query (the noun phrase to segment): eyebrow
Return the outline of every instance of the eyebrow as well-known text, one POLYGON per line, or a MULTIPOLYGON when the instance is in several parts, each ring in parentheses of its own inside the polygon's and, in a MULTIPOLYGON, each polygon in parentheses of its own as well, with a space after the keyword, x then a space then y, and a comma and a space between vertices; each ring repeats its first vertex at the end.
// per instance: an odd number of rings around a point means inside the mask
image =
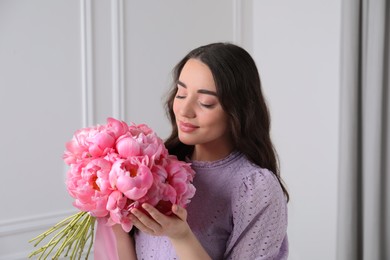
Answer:
MULTIPOLYGON (((204 89, 200 89, 196 92, 202 94, 207 94, 212 95, 217 97, 217 93, 216 92, 204 89)), ((178 79, 177 84, 185 88, 187 88, 186 84, 182 82, 179 80, 178 79)))

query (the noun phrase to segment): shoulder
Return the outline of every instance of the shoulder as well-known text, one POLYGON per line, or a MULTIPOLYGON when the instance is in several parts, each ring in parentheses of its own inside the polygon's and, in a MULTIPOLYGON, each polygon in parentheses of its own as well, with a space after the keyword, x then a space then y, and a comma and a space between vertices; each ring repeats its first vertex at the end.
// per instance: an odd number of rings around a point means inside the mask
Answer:
POLYGON ((268 203, 268 201, 275 200, 284 200, 284 194, 280 184, 275 174, 269 170, 258 166, 254 164, 244 157, 243 157, 241 165, 235 176, 235 181, 236 199, 240 200, 249 196, 253 196, 257 197, 257 200, 261 198, 264 203, 268 203))
POLYGON ((241 184, 241 186, 255 185, 257 187, 271 187, 275 188, 280 187, 279 182, 275 174, 271 171, 265 168, 261 168, 261 167, 251 162, 244 156, 241 160, 241 164, 238 171, 236 173, 236 180, 237 184, 241 184))

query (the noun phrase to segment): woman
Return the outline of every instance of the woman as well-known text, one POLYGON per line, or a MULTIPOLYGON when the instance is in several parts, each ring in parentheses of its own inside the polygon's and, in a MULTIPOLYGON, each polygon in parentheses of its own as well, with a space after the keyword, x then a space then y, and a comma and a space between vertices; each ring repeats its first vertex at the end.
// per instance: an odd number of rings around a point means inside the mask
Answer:
POLYGON ((255 63, 249 54, 243 48, 227 43, 214 43, 194 49, 179 62, 174 71, 174 85, 168 97, 166 105, 173 130, 166 142, 169 153, 177 155, 180 159, 189 161, 196 172, 194 182, 197 192, 186 210, 173 204, 171 216, 166 216, 150 205, 142 205, 149 215, 133 208, 131 219, 138 230, 132 235, 128 235, 118 226, 113 228, 117 244, 119 259, 287 259, 288 252, 287 231, 287 209, 288 193, 283 184, 279 174, 276 155, 270 137, 270 122, 269 113, 261 91, 260 79, 255 63))

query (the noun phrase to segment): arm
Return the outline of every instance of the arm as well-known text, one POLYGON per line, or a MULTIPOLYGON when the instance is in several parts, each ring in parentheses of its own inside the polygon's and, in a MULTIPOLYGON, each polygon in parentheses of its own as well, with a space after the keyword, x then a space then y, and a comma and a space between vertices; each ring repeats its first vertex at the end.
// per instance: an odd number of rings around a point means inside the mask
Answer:
POLYGON ((113 225, 112 229, 116 238, 118 255, 120 260, 135 260, 137 259, 135 251, 135 247, 133 238, 126 232, 124 231, 120 225, 113 225))
POLYGON ((150 205, 146 204, 141 205, 149 214, 151 218, 137 209, 132 210, 133 215, 131 219, 134 225, 143 232, 156 236, 166 235, 169 238, 179 258, 187 260, 199 260, 197 259, 206 260, 211 259, 205 250, 195 236, 188 225, 187 220, 187 211, 183 208, 176 205, 172 205, 172 216, 166 216, 150 205))
POLYGON ((211 258, 204 249, 193 233, 190 231, 187 236, 180 238, 174 239, 170 239, 174 247, 176 252, 180 259, 192 260, 196 260, 200 259, 205 260, 209 259, 211 260, 211 258))
POLYGON ((286 259, 288 254, 287 235, 287 206, 285 197, 278 182, 272 173, 263 170, 260 174, 255 174, 250 177, 244 179, 239 191, 235 193, 235 197, 232 202, 234 227, 229 240, 225 254, 225 259, 257 259, 261 260, 276 259, 286 259))
POLYGON ((186 224, 182 235, 178 234, 180 235, 171 236, 170 239, 176 251, 176 252, 180 259, 192 260, 200 259, 204 260, 211 259, 210 257, 204 249, 191 230, 186 222, 187 214, 186 210, 175 205, 172 208, 173 213, 182 221, 186 224))

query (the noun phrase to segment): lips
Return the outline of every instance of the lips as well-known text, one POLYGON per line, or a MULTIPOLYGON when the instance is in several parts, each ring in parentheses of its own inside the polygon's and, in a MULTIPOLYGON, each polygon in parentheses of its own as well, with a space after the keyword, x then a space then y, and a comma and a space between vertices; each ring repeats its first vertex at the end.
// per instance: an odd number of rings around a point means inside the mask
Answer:
POLYGON ((195 125, 192 124, 179 121, 179 127, 180 131, 187 133, 193 132, 194 131, 198 129, 199 127, 195 125))

